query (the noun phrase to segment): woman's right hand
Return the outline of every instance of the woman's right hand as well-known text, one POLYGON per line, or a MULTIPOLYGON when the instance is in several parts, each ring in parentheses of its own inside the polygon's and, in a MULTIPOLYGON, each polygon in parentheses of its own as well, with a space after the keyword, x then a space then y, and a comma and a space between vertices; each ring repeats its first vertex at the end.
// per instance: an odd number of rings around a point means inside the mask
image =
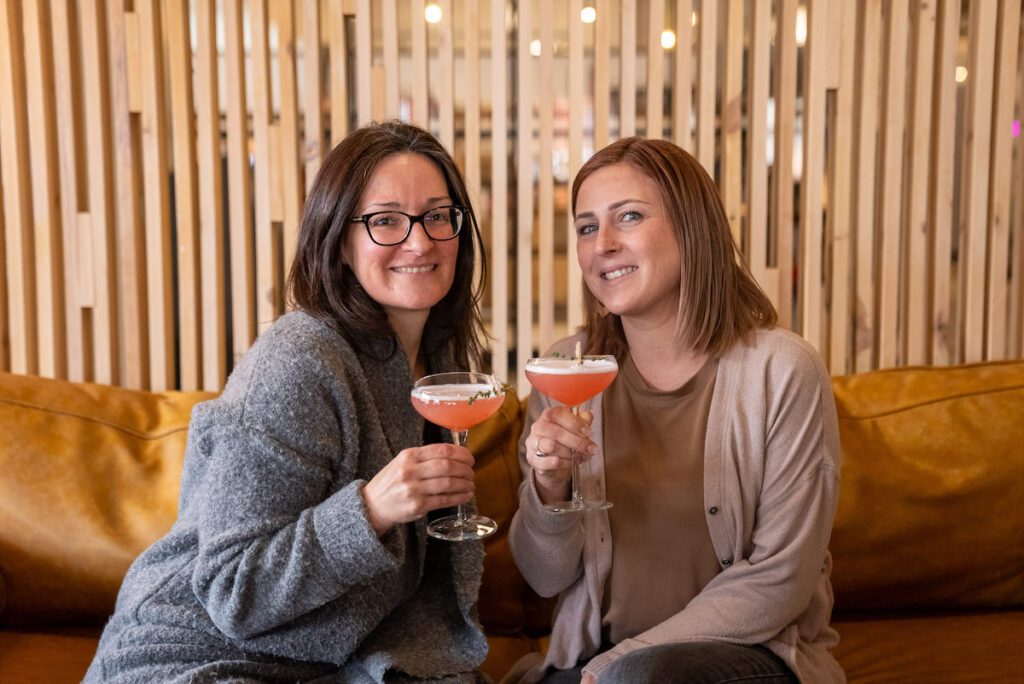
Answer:
POLYGON ((526 457, 533 471, 535 484, 542 503, 551 503, 567 499, 571 474, 571 451, 575 450, 582 463, 587 460, 597 451, 597 444, 590 438, 593 415, 588 411, 581 411, 577 417, 569 408, 560 406, 546 408, 531 426, 530 433, 525 441, 526 457))
POLYGON ((406 449, 400 452, 363 487, 363 496, 370 522, 377 534, 381 536, 396 525, 417 520, 433 510, 467 503, 472 499, 474 489, 473 456, 465 447, 448 444, 432 444, 406 449))

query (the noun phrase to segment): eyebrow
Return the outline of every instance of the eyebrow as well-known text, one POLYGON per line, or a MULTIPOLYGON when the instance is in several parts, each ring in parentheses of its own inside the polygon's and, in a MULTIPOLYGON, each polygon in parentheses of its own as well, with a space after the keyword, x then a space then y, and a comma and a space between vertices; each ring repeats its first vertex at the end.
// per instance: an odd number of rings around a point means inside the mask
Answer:
MULTIPOLYGON (((389 202, 372 202, 366 205, 366 209, 373 207, 379 207, 389 209, 398 209, 401 207, 401 203, 397 201, 391 201, 389 202)), ((431 197, 426 200, 426 204, 432 204, 444 200, 452 201, 449 195, 445 195, 443 196, 431 197)))
MULTIPOLYGON (((607 208, 609 210, 613 210, 621 207, 627 204, 634 203, 638 203, 646 205, 652 204, 643 200, 632 198, 628 198, 610 204, 607 208)), ((575 216, 575 220, 582 218, 596 218, 596 212, 581 212, 575 216)))

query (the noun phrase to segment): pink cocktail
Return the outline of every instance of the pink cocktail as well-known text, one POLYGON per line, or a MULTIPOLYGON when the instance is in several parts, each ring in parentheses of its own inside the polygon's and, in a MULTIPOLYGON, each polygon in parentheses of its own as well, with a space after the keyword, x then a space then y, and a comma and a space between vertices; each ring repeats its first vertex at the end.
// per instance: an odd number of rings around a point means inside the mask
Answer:
MULTIPOLYGON (((504 388, 493 376, 471 372, 429 374, 415 383, 411 393, 411 400, 415 409, 424 419, 451 431, 453 443, 460 446, 464 444, 470 428, 484 421, 498 411, 504 400, 504 388)), ((427 526, 427 531, 431 536, 450 541, 461 541, 481 539, 497 531, 497 522, 487 517, 475 514, 467 514, 463 506, 459 504, 456 514, 436 519, 427 526)))
MULTIPOLYGON (((565 357, 556 356, 529 359, 525 372, 533 388, 545 395, 571 408, 574 414, 578 414, 581 405, 601 393, 612 383, 618 372, 618 365, 614 356, 591 356, 565 357)), ((571 500, 545 505, 552 512, 562 513, 604 509, 612 506, 610 502, 585 500, 582 494, 578 454, 574 450, 571 454, 571 500)))
POLYGON ((417 412, 427 420, 453 431, 465 431, 482 422, 497 412, 503 402, 503 395, 494 395, 490 386, 480 384, 466 385, 452 385, 423 386, 412 391, 412 401, 417 412))

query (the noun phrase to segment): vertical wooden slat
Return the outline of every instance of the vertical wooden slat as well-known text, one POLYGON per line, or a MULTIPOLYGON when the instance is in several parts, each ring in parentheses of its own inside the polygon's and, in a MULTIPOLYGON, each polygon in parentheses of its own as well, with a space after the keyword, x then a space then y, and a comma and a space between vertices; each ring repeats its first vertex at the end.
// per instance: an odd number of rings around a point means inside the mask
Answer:
POLYGON ((232 365, 238 362, 255 340, 256 331, 255 281, 252 208, 253 196, 249 162, 249 131, 245 86, 245 56, 242 0, 223 0, 224 15, 227 116, 227 154, 226 165, 228 186, 230 241, 232 348, 232 365))
POLYGON ((7 372, 11 371, 9 353, 9 341, 11 337, 11 331, 9 326, 6 257, 6 246, 5 209, 3 183, 0 181, 0 371, 7 372))
POLYGON ((141 84, 132 85, 139 76, 136 68, 132 63, 138 54, 137 15, 133 12, 126 13, 124 0, 108 0, 107 11, 111 81, 111 113, 113 121, 113 156, 115 176, 118 247, 119 285, 124 347, 124 374, 122 381, 125 386, 137 389, 149 388, 148 329, 145 260, 145 240, 139 196, 138 155, 131 90, 141 89, 141 84))
MULTIPOLYGON (((463 166, 468 192, 481 229, 490 224, 490 217, 486 216, 486 209, 482 197, 480 112, 481 85, 480 72, 480 12, 479 3, 471 2, 464 5, 462 15, 464 40, 463 63, 465 68, 464 107, 464 159, 463 166)), ((474 270, 474 282, 479 284, 485 255, 481 254, 477 259, 474 270)), ((484 251, 490 244, 489 235, 484 235, 484 251)))
POLYGON ((857 46, 862 56, 858 64, 856 100, 859 109, 856 114, 855 147, 856 171, 853 224, 856 228, 856 319, 854 372, 865 372, 875 367, 875 338, 877 328, 875 322, 875 245, 876 139, 878 127, 879 49, 881 34, 881 0, 867 0, 860 8, 861 35, 857 46))
MULTIPOLYGON (((1008 281, 1007 276, 1011 264, 1010 211, 1012 168, 1014 88, 1016 78, 1021 9, 1019 0, 1000 0, 998 24, 998 40, 996 51, 996 73, 993 82, 995 89, 991 144, 992 158, 989 209, 990 243, 989 248, 987 322, 985 359, 1000 360, 1007 358, 1008 281)), ((1017 188, 1021 187, 1022 179, 1017 178, 1017 188)))
POLYGON ((930 201, 931 220, 934 227, 932 256, 933 262, 933 275, 931 283, 931 363, 937 365, 955 364, 956 334, 951 305, 952 283, 951 263, 954 205, 955 149, 950 143, 950 132, 956 128, 957 85, 955 71, 959 42, 961 0, 944 0, 940 5, 937 36, 938 40, 935 83, 934 108, 936 119, 931 140, 934 163, 934 178, 930 201))
POLYGON ((901 337, 906 332, 899 326, 899 307, 902 222, 903 175, 906 86, 906 62, 909 13, 909 3, 905 0, 893 0, 886 8, 884 49, 886 78, 883 94, 883 124, 881 133, 880 188, 880 200, 879 223, 881 232, 878 303, 878 338, 879 368, 895 367, 900 360, 901 337))
POLYGON ((831 299, 830 372, 835 375, 847 374, 852 369, 851 322, 853 315, 851 288, 853 279, 852 266, 851 224, 853 169, 853 128, 856 45, 856 28, 857 8, 855 3, 832 0, 831 11, 830 33, 840 40, 835 88, 835 116, 831 126, 834 151, 832 155, 829 173, 829 193, 828 230, 832 244, 831 299))
POLYGON ((980 331, 985 330, 985 271, 988 243, 989 152, 992 138, 991 134, 995 43, 991 38, 995 33, 998 7, 995 2, 972 2, 969 9, 970 23, 968 80, 964 138, 965 142, 960 227, 960 260, 962 308, 958 330, 963 340, 961 360, 967 363, 983 361, 986 338, 980 331))
POLYGON ((807 12, 808 32, 804 58, 803 102, 804 106, 802 182, 800 200, 800 225, 801 243, 799 267, 801 272, 799 296, 803 337, 818 350, 824 352, 822 277, 822 246, 823 240, 822 203, 824 151, 825 95, 824 83, 826 62, 825 57, 830 47, 827 34, 828 12, 827 0, 809 0, 807 12))
POLYGON ((329 17, 330 92, 330 105, 331 147, 333 148, 348 132, 350 116, 348 76, 349 61, 348 56, 348 44, 346 27, 345 0, 333 0, 330 6, 329 17))
POLYGON ((429 110, 427 25, 425 19, 425 0, 410 0, 410 27, 412 39, 412 62, 411 66, 412 94, 412 119, 414 123, 428 130, 430 126, 429 110))
POLYGON ((693 152, 691 124, 692 102, 692 19, 693 13, 692 0, 676 0, 675 11, 675 30, 677 42, 675 50, 674 75, 672 89, 673 141, 687 151, 693 152))
POLYGON ((383 85, 385 93, 386 116, 396 118, 400 117, 400 85, 401 81, 399 31, 397 0, 382 0, 381 30, 383 43, 382 48, 385 77, 383 85))
MULTIPOLYGON (((79 272, 77 235, 79 209, 83 208, 85 175, 79 171, 84 166, 82 123, 80 108, 80 78, 78 50, 76 2, 61 0, 52 4, 52 18, 55 80, 54 85, 58 121, 63 123, 56 128, 60 166, 60 194, 62 217, 62 232, 68 379, 77 382, 85 381, 87 360, 92 356, 86 352, 88 346, 84 338, 83 317, 76 280, 79 272)), ((6 320, 6 305, 4 267, 4 260, 0 257, 0 320, 6 320)), ((0 368, 6 355, 3 349, 7 342, 0 342, 0 368)))
POLYGON ((201 315, 203 300, 201 280, 195 145, 195 138, 188 0, 169 0, 164 4, 173 142, 176 237, 180 387, 185 390, 198 390, 202 382, 202 324, 201 315))
POLYGON ((910 92, 911 96, 910 131, 907 137, 906 159, 909 166, 907 176, 906 201, 907 251, 903 265, 906 275, 904 304, 907 346, 905 360, 911 365, 922 365, 928 362, 929 353, 928 326, 929 235, 928 196, 931 164, 930 153, 931 123, 935 112, 932 102, 933 69, 936 22, 936 7, 934 3, 912 3, 913 43, 910 92))
MULTIPOLYGON (((1012 237, 1014 248, 1012 258, 1012 269, 1010 299, 1010 317, 1008 322, 1010 329, 1010 354, 1017 358, 1024 357, 1024 198, 1017 194, 1013 200, 1012 237)), ((1017 150, 1013 172, 1016 185, 1019 188, 1024 179, 1024 146, 1019 132, 1013 143, 1017 150)), ((1018 114, 1024 114, 1024 59, 1020 59, 1018 66, 1017 94, 1018 98, 1018 114)))
POLYGON ((539 254, 537 275, 538 287, 539 347, 546 350, 555 340, 554 325, 555 292, 554 285, 554 212, 552 154, 553 150, 553 110, 555 95, 553 72, 554 33, 552 20, 546 19, 539 22, 541 49, 541 54, 536 60, 539 72, 536 103, 538 108, 539 130, 538 219, 539 237, 538 244, 539 254))
POLYGON ((780 327, 793 328, 793 228, 794 224, 793 203, 793 164, 795 108, 797 84, 797 49, 795 35, 795 23, 797 0, 778 0, 776 21, 775 76, 774 101, 775 99, 772 187, 772 231, 775 241, 775 262, 778 273, 778 287, 768 292, 778 311, 780 327))
POLYGON ((479 3, 471 2, 464 5, 463 12, 465 84, 464 93, 464 125, 465 153, 464 168, 468 189, 475 208, 479 209, 481 200, 480 113, 481 82, 480 77, 480 12, 479 3))
POLYGON ((440 25, 439 63, 440 81, 438 85, 439 115, 439 138, 444 146, 453 154, 455 147, 454 106, 453 95, 454 65, 454 17, 452 11, 452 0, 441 0, 440 5, 442 9, 442 21, 440 25))
POLYGON ((697 75, 696 158, 714 178, 715 172, 715 135, 716 129, 715 104, 717 77, 717 62, 718 4, 716 0, 701 0, 699 20, 699 37, 697 75))
POLYGON ((621 33, 619 54, 621 71, 620 78, 619 116, 620 130, 620 137, 628 137, 636 134, 636 63, 637 43, 636 39, 637 27, 637 0, 621 0, 621 15, 620 19, 621 33))
MULTIPOLYGON (((579 19, 584 0, 570 0, 568 17, 569 25, 569 71, 568 102, 569 132, 568 136, 569 150, 569 180, 568 189, 570 193, 573 180, 582 164, 583 148, 583 124, 585 116, 584 57, 584 45, 583 24, 579 19)), ((566 236, 566 249, 568 266, 567 285, 567 316, 568 330, 571 334, 582 324, 584 315, 582 273, 576 255, 576 234, 571 207, 567 210, 566 236)))
MULTIPOLYGON (((372 56, 373 52, 372 39, 373 35, 372 8, 371 0, 357 0, 355 17, 356 63, 357 115, 357 125, 362 126, 370 122, 372 118, 372 56)), ((422 9, 419 17, 422 22, 422 9)))
POLYGON ((599 149, 607 144, 610 139, 609 127, 611 103, 611 74, 610 70, 611 38, 611 27, 615 25, 611 12, 611 0, 597 0, 597 19, 594 25, 594 150, 599 149))
POLYGON ((532 39, 532 0, 527 0, 519 5, 517 60, 518 79, 517 140, 518 173, 517 188, 516 238, 517 242, 516 259, 517 276, 516 281, 516 332, 517 385, 521 388, 526 388, 525 362, 532 355, 533 343, 533 319, 532 253, 534 208, 533 203, 533 71, 534 67, 530 51, 530 43, 532 39))
POLYGON ((106 51, 107 44, 103 0, 84 0, 80 6, 82 48, 83 84, 86 136, 89 185, 89 218, 94 296, 91 314, 95 347, 94 380, 102 384, 117 384, 120 379, 120 345, 117 321, 117 298, 114 242, 109 91, 106 51))
POLYGON ((749 83, 747 97, 748 104, 747 165, 747 211, 750 243, 749 254, 749 264, 753 276, 765 291, 773 289, 768 282, 768 218, 767 109, 769 96, 770 62, 770 38, 771 4, 766 2, 752 4, 749 58, 748 63, 749 83))
MULTIPOLYGON (((508 344, 509 336, 508 313, 509 306, 508 231, 508 81, 506 70, 509 62, 505 18, 505 0, 493 0, 491 8, 491 156, 491 193, 492 197, 491 228, 493 274, 491 281, 491 324, 493 333, 492 354, 492 368, 495 375, 505 381, 509 380, 508 363, 508 344)), ((518 391, 522 394, 528 391, 524 385, 519 385, 518 391)))
POLYGON ((664 53, 661 43, 661 37, 665 22, 665 9, 663 0, 654 0, 649 6, 647 62, 646 101, 645 107, 646 123, 646 136, 650 138, 663 138, 664 68, 664 53))
POLYGON ((720 161, 721 169, 719 184, 723 202, 734 240, 739 248, 743 250, 742 229, 743 178, 742 159, 743 119, 742 103, 743 97, 743 55, 745 46, 744 33, 744 0, 730 0, 726 6, 726 16, 721 115, 720 119, 722 150, 720 161))
POLYGON ((320 0, 303 0, 302 26, 304 47, 303 61, 304 86, 302 95, 303 101, 304 122, 303 133, 305 142, 303 156, 305 175, 305 195, 309 191, 321 163, 324 152, 323 123, 321 37, 320 0))
POLYGON ((227 357, 224 252, 223 199, 221 164, 221 134, 217 71, 218 55, 216 40, 216 9, 212 0, 196 3, 195 12, 197 31, 197 90, 196 94, 198 171, 199 184, 203 191, 199 196, 202 290, 203 296, 201 321, 202 331, 202 388, 209 391, 220 391, 227 377, 227 357))
MULTIPOLYGON (((257 300, 257 332, 261 333, 278 317, 279 283, 280 274, 275 253, 275 242, 272 209, 272 150, 271 125, 270 60, 268 38, 267 0, 249 0, 249 13, 251 32, 251 57, 253 100, 251 104, 253 121, 255 228, 257 300)), ((360 117, 366 111, 360 103, 360 117)))
POLYGON ((611 9, 611 0, 596 0, 596 14, 594 46, 594 150, 600 150, 610 142, 609 122, 610 118, 610 77, 611 29, 615 24, 611 9))
POLYGON ((141 110, 141 134, 146 256, 146 283, 149 341, 149 382, 151 390, 162 391, 175 387, 175 344, 170 209, 168 131, 163 44, 163 26, 159 0, 135 0, 139 31, 141 110))
POLYGON ((67 373, 64 315, 64 292, 62 234, 56 138, 53 64, 49 3, 38 0, 25 0, 24 17, 28 128, 32 178, 35 269, 38 314, 39 372, 42 376, 64 378, 67 373))
POLYGON ((31 171, 29 155, 29 135, 25 106, 26 96, 25 67, 21 4, 18 0, 4 0, 0 8, 0 156, 0 172, 4 189, 6 272, 8 302, 10 369, 16 373, 36 374, 38 370, 38 342, 36 312, 36 291, 33 249, 31 171))
POLYGON ((283 245, 283 274, 286 278, 295 256, 303 196, 302 164, 299 158, 300 138, 296 75, 294 10, 292 0, 274 0, 274 14, 278 30, 278 62, 280 105, 278 152, 283 213, 282 229, 283 245))

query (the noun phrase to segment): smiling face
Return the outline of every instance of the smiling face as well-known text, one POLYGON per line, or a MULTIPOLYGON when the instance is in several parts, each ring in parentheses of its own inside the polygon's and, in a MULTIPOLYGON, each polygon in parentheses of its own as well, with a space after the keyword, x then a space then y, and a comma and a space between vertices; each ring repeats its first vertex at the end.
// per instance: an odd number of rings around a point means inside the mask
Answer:
POLYGON ((597 169, 582 182, 576 198, 575 226, 577 233, 577 255, 586 283, 593 294, 609 311, 622 317, 623 322, 648 325, 675 324, 679 309, 681 260, 678 238, 665 210, 658 188, 652 180, 632 165, 619 163, 597 169))
MULTIPOLYGON (((418 222, 414 225, 408 239, 395 246, 379 246, 370 239, 364 224, 351 223, 344 241, 343 257, 368 295, 383 307, 392 323, 408 321, 425 322, 431 308, 442 300, 452 286, 455 274, 459 242, 462 236, 446 241, 432 241, 418 222)), ((430 209, 453 204, 444 176, 438 166, 424 156, 413 153, 398 153, 385 158, 377 167, 370 178, 355 211, 356 216, 391 210, 417 215, 430 209)))

